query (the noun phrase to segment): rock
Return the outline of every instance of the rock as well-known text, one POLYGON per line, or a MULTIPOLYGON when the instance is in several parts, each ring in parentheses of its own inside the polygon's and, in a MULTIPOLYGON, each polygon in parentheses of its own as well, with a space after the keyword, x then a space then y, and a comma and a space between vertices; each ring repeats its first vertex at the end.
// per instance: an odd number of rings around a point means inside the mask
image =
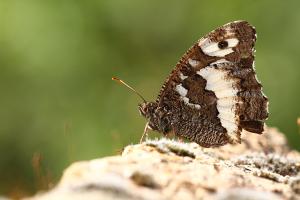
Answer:
POLYGON ((285 137, 274 128, 268 128, 262 136, 250 133, 243 133, 242 143, 237 145, 229 145, 218 148, 203 148, 194 143, 185 143, 167 139, 149 140, 141 144, 127 146, 121 155, 74 163, 66 170, 58 185, 50 191, 36 195, 27 200, 88 199, 94 200, 113 199, 125 200, 130 199, 150 200, 167 199, 183 200, 204 199, 229 200, 240 199, 244 200, 253 199, 263 200, 272 199, 300 199, 300 152, 289 150, 285 137))

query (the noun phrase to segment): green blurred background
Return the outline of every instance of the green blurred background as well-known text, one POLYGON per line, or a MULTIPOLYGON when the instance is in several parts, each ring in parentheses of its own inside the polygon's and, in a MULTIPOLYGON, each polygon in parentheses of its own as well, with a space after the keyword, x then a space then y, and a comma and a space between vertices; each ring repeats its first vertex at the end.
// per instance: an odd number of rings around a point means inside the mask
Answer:
POLYGON ((201 36, 219 26, 231 21, 241 19, 247 20, 257 28, 258 35, 256 59, 256 66, 258 77, 264 85, 264 91, 270 99, 270 116, 267 124, 277 127, 286 134, 292 147, 299 149, 300 139, 296 120, 300 113, 300 53, 300 1, 260 0, 237 1, 232 0, 222 1, 177 1, 109 0, 105 1, 97 0, 82 1, 68 0, 0 0, 0 179, 0 194, 13 195, 26 195, 57 181, 65 167, 77 160, 85 160, 115 154, 125 145, 138 142, 144 127, 145 121, 139 114, 137 108, 140 99, 127 89, 111 81, 111 76, 118 76, 125 80, 143 94, 147 100, 154 100, 164 80, 184 52, 201 36))

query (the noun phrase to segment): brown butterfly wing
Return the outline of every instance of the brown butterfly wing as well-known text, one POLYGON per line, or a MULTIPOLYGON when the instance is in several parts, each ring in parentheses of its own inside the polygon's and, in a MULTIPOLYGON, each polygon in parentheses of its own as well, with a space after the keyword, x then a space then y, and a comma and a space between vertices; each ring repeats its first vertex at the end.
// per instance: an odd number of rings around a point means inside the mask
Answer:
POLYGON ((159 107, 163 107, 172 115, 171 122, 172 129, 176 135, 182 136, 194 141, 203 146, 219 146, 228 143, 240 142, 240 133, 242 129, 257 133, 261 133, 263 130, 264 121, 267 117, 267 100, 262 91, 262 86, 257 80, 253 65, 254 59, 254 46, 256 38, 255 29, 245 21, 239 21, 230 23, 218 28, 199 40, 195 45, 190 48, 177 64, 166 81, 161 90, 157 100, 159 107))

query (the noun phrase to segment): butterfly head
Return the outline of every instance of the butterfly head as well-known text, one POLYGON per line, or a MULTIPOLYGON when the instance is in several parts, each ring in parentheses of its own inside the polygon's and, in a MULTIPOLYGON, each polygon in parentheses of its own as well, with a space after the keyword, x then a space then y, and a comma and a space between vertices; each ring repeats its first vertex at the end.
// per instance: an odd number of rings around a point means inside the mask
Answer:
POLYGON ((162 133, 167 134, 170 130, 170 123, 169 115, 167 115, 167 111, 164 109, 160 108, 156 102, 144 102, 144 103, 138 105, 140 113, 140 114, 146 118, 148 120, 149 124, 148 124, 151 129, 162 133))
POLYGON ((116 81, 124 85, 139 96, 143 101, 143 103, 139 104, 139 108, 140 114, 144 116, 148 121, 148 127, 159 132, 166 133, 170 132, 169 123, 170 119, 169 118, 170 116, 166 113, 169 113, 164 109, 158 106, 158 103, 154 102, 147 102, 140 93, 139 94, 136 90, 119 78, 113 77, 112 80, 116 81))
POLYGON ((143 103, 138 105, 139 111, 141 115, 148 119, 150 118, 152 113, 154 113, 155 109, 156 111, 157 106, 158 105, 152 102, 143 102, 143 103))

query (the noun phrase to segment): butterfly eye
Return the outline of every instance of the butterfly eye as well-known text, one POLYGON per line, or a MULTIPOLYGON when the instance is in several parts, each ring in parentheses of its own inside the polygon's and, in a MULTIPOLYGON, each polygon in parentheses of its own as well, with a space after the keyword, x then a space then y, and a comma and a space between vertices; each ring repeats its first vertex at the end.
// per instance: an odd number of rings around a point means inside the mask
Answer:
POLYGON ((228 47, 228 42, 226 41, 222 41, 218 43, 218 47, 221 49, 224 49, 228 47))

